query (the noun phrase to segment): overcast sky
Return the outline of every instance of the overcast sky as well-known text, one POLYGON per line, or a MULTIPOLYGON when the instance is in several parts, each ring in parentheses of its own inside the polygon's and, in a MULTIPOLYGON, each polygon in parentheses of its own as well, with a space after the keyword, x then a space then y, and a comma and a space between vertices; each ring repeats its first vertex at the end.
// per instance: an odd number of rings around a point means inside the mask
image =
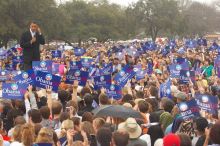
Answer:
MULTIPOLYGON (((139 0, 109 0, 110 2, 115 3, 122 5, 127 6, 133 2, 137 2, 139 0)), ((195 0, 193 1, 198 1, 204 3, 211 3, 215 0, 195 0)))

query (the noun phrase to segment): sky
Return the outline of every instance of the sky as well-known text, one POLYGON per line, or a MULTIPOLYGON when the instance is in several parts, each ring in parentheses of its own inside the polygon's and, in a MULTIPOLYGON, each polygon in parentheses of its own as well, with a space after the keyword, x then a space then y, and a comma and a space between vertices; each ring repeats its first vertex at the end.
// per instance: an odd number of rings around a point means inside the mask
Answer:
MULTIPOLYGON (((112 3, 114 3, 119 4, 124 6, 128 6, 130 4, 134 2, 137 2, 139 0, 108 0, 112 3)), ((197 1, 203 3, 208 3, 209 4, 213 2, 215 0, 194 0, 192 1, 197 1)))

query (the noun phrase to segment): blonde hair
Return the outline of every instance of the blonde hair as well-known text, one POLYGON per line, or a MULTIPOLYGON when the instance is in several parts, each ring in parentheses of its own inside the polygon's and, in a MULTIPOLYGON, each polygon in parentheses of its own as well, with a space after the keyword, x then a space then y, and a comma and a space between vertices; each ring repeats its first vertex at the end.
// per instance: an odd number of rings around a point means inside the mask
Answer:
POLYGON ((21 142, 21 137, 22 129, 22 125, 16 125, 13 130, 12 136, 14 142, 15 141, 21 142))
POLYGON ((74 143, 73 141, 73 146, 84 146, 83 142, 79 141, 75 141, 74 143))
POLYGON ((85 131, 86 133, 90 135, 95 134, 94 127, 93 129, 92 123, 91 123, 87 121, 83 122, 82 122, 81 126, 81 130, 85 131))
POLYGON ((93 120, 93 124, 94 128, 98 130, 99 129, 105 124, 105 120, 102 118, 96 118, 93 120))
POLYGON ((74 125, 72 120, 68 119, 66 120, 64 120, 61 125, 61 129, 65 129, 66 130, 75 128, 74 127, 74 125))
POLYGON ((44 127, 43 129, 42 127, 38 134, 36 141, 36 143, 53 143, 53 131, 51 129, 44 127))
POLYGON ((22 127, 21 138, 21 142, 22 142, 24 146, 31 146, 34 142, 35 138, 35 134, 34 127, 30 124, 24 124, 22 127))

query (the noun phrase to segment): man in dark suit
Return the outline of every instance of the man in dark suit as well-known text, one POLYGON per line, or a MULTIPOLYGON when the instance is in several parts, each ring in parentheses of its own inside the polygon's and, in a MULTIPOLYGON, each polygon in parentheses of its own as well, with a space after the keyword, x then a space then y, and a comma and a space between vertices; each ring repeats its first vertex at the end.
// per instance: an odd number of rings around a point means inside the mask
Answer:
POLYGON ((41 32, 41 30, 35 22, 31 22, 30 26, 30 30, 26 32, 23 33, 21 37, 20 44, 23 49, 23 52, 24 64, 23 68, 25 71, 29 69, 32 69, 32 61, 40 61, 40 48, 39 50, 40 44, 43 45, 45 44, 45 40, 41 32))

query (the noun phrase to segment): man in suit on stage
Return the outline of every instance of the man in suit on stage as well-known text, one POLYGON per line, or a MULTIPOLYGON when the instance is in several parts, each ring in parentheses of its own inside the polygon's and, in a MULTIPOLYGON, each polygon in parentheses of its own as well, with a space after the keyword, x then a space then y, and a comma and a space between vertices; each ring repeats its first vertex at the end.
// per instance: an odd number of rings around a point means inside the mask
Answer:
POLYGON ((31 22, 30 25, 30 29, 22 34, 20 42, 21 47, 23 48, 23 52, 24 64, 23 68, 25 71, 29 69, 32 69, 32 61, 40 61, 40 48, 39 50, 40 44, 43 45, 45 44, 45 40, 41 32, 41 30, 38 25, 34 22, 31 22))

